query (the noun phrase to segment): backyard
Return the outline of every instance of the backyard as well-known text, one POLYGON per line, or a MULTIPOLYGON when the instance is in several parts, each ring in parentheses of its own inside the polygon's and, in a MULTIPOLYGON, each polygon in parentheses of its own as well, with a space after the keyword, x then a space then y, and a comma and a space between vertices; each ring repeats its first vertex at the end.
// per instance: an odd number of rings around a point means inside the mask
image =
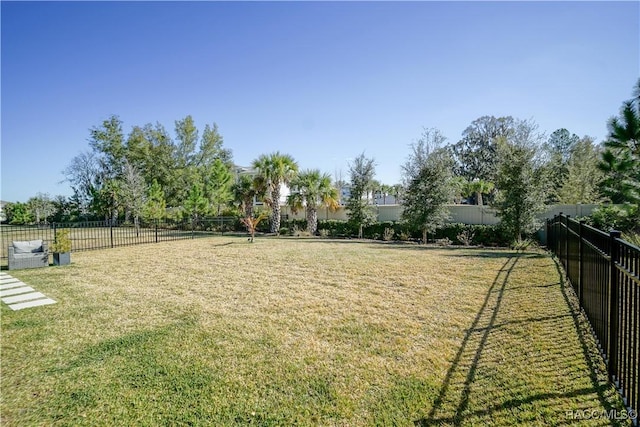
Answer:
MULTIPOLYGON (((8 272, 58 302, 52 305, 13 312, 2 303, 2 380, 1 425, 6 426, 41 425, 314 425, 357 426, 382 425, 611 425, 602 412, 621 408, 621 400, 607 381, 606 371, 569 287, 565 287, 553 258, 541 251, 516 252, 508 250, 422 247, 418 245, 344 240, 259 238, 251 245, 245 238, 221 236, 74 253, 71 266, 8 272)), ((627 419, 612 422, 628 426, 627 419)))

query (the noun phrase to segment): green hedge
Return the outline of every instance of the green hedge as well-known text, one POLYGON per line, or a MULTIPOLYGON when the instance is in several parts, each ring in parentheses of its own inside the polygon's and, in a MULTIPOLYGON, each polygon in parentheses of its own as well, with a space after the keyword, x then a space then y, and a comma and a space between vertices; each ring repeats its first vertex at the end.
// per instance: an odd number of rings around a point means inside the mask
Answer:
MULTIPOLYGON (((431 243, 436 239, 443 239, 448 238, 452 243, 457 245, 462 244, 457 237, 466 230, 473 234, 473 238, 471 244, 475 245, 492 246, 506 246, 510 243, 506 232, 499 225, 469 225, 457 223, 446 224, 443 228, 437 230, 435 234, 429 234, 428 239, 431 243)), ((422 237, 422 232, 419 230, 413 230, 406 223, 386 221, 373 224, 363 229, 363 237, 369 239, 375 239, 382 240, 385 235, 385 229, 393 230, 393 240, 412 240, 419 241, 422 237)), ((327 230, 327 235, 331 237, 357 237, 358 228, 346 221, 332 220, 320 220, 318 230, 327 230)))
POLYGON ((353 237, 357 236, 358 231, 356 227, 352 224, 346 221, 336 220, 319 220, 318 225, 318 229, 319 233, 322 233, 324 229, 328 236, 333 237, 353 237))
MULTIPOLYGON (((458 237, 462 232, 467 231, 473 234, 471 245, 492 246, 508 246, 510 242, 506 232, 498 225, 470 225, 458 223, 450 223, 437 230, 435 234, 431 233, 427 237, 430 243, 440 239, 449 239, 453 245, 463 245, 458 237)), ((397 222, 387 221, 373 224, 363 228, 363 237, 367 239, 383 240, 385 236, 385 228, 393 231, 392 240, 399 241, 405 240, 420 241, 422 235, 422 231, 411 229, 405 222, 397 222)), ((358 231, 357 227, 347 221, 341 220, 318 220, 318 234, 330 237, 345 238, 357 238, 358 231)), ((296 230, 303 232, 307 226, 307 219, 289 219, 281 222, 280 235, 290 235, 296 230)), ((270 222, 267 218, 259 224, 257 232, 269 233, 270 222)), ((239 218, 232 228, 238 231, 246 231, 246 227, 240 223, 239 218)), ((386 233, 388 239, 390 233, 386 233)))

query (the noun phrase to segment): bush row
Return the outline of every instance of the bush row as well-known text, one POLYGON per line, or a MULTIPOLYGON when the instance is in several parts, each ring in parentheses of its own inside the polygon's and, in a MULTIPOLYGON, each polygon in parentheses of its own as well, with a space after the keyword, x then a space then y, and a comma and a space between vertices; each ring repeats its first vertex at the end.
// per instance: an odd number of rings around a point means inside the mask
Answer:
MULTIPOLYGON (((506 232, 499 225, 469 225, 458 223, 450 223, 439 229, 433 234, 428 235, 429 242, 444 240, 448 239, 453 245, 465 244, 489 246, 506 246, 510 243, 506 232)), ((422 231, 411 229, 406 223, 386 221, 373 224, 363 228, 363 237, 369 239, 403 241, 419 241, 422 237, 422 231)), ((351 238, 357 237, 358 231, 357 227, 348 221, 334 220, 318 220, 318 234, 326 237, 351 238)), ((306 230, 307 222, 303 219, 282 221, 280 235, 290 235, 306 230)), ((268 223, 264 222, 264 230, 268 230, 268 223)))

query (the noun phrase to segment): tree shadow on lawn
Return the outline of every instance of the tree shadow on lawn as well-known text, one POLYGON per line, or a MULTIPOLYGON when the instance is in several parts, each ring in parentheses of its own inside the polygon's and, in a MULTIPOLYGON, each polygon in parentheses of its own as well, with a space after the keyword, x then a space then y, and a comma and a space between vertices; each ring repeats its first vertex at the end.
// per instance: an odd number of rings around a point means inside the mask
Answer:
POLYGON ((511 258, 515 256, 519 258, 545 258, 550 255, 533 250, 522 251, 503 247, 488 248, 486 247, 460 246, 448 246, 409 244, 404 245, 395 243, 379 242, 383 248, 416 251, 428 251, 446 252, 446 257, 464 257, 487 258, 495 259, 502 258, 511 258))
MULTIPOLYGON (((524 255, 504 253, 507 258, 495 278, 445 377, 438 394, 427 416, 413 421, 416 426, 442 425, 535 423, 549 425, 571 424, 576 421, 571 418, 574 411, 597 411, 619 409, 620 401, 612 387, 598 372, 602 372, 602 362, 576 305, 575 297, 565 285, 557 263, 558 281, 552 286, 548 284, 521 289, 517 292, 506 292, 522 287, 517 285, 517 265, 524 255)), ((625 421, 610 420, 615 424, 626 425, 625 421)))

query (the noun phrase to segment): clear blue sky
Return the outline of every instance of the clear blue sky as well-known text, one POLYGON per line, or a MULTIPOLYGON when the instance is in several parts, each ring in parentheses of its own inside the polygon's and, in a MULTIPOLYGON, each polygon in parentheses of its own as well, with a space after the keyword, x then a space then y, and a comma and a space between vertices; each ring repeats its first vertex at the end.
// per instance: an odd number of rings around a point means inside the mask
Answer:
POLYGON ((114 113, 122 119, 127 134, 134 125, 159 122, 173 133, 174 121, 192 114, 199 129, 216 122, 237 164, 248 165, 257 155, 278 150, 292 155, 303 168, 318 168, 332 174, 339 169, 347 177, 348 161, 363 151, 377 162, 377 179, 389 185, 400 181, 400 167, 424 127, 436 127, 453 143, 473 120, 484 115, 505 115, 535 120, 547 135, 562 126, 581 136, 590 135, 601 141, 606 135, 606 122, 630 96, 640 73, 640 2, 349 2, 1 2, 1 200, 24 201, 38 192, 71 195, 61 172, 73 157, 88 147, 89 130, 114 113))

